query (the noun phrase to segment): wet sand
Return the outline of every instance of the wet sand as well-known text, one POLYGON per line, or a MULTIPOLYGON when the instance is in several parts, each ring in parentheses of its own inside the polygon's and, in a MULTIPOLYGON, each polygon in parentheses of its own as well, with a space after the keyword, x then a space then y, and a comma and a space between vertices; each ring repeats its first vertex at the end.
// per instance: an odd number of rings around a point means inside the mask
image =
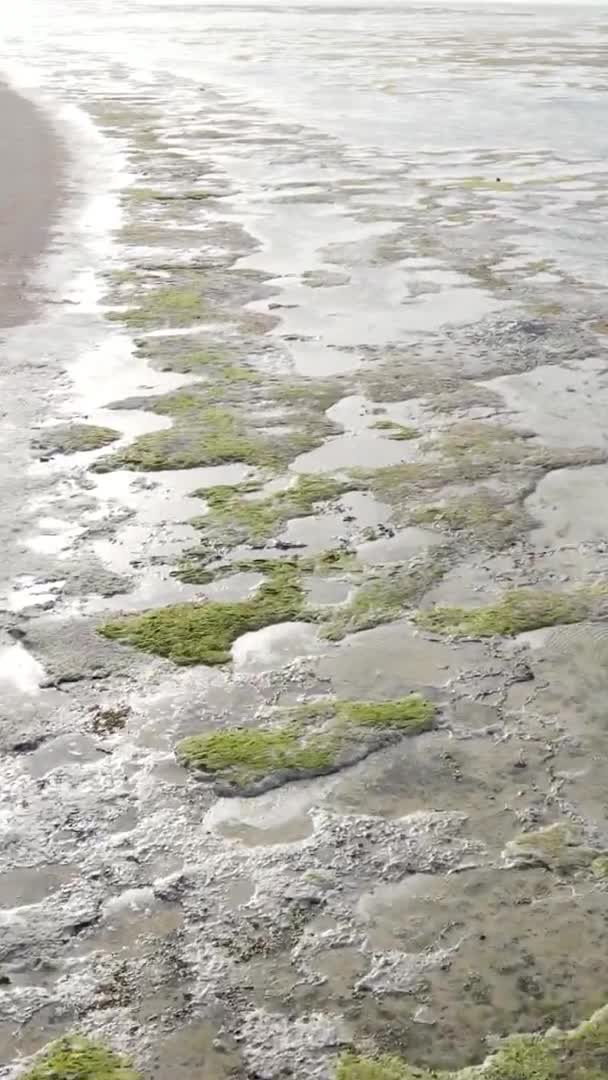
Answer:
POLYGON ((0 328, 18 325, 30 318, 36 307, 36 298, 28 287, 28 278, 49 243, 53 224, 60 205, 61 145, 47 118, 30 102, 0 83, 0 143, 3 167, 0 171, 0 328))

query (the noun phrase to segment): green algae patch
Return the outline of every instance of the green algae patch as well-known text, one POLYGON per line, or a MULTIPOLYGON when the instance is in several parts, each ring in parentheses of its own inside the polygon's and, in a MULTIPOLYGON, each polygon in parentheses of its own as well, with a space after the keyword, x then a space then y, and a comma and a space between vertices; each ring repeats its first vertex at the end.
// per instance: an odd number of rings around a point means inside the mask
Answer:
POLYGON ((399 1057, 384 1054, 375 1058, 348 1053, 339 1058, 336 1070, 336 1080, 602 1080, 608 1073, 608 1005, 598 1011, 587 1021, 569 1031, 562 1031, 554 1028, 545 1034, 513 1035, 502 1041, 498 1048, 482 1064, 453 1071, 438 1071, 415 1067, 399 1057))
POLYGON ((196 289, 172 287, 157 288, 139 292, 139 302, 134 306, 121 310, 112 310, 106 313, 109 319, 122 322, 128 326, 143 329, 156 326, 176 327, 187 326, 203 318, 208 313, 201 295, 196 289))
POLYGON ((530 452, 527 444, 531 438, 530 434, 505 425, 475 421, 468 421, 455 424, 436 441, 436 446, 446 457, 458 460, 480 460, 489 464, 518 463, 530 452))
POLYGON ((425 629, 457 636, 484 637, 501 636, 513 636, 524 632, 555 625, 576 623, 592 616, 596 604, 606 593, 606 585, 600 585, 587 588, 582 588, 571 593, 561 593, 531 589, 518 589, 509 591, 496 603, 474 609, 455 607, 438 607, 417 613, 416 622, 425 629))
POLYGON ((436 709, 431 702, 418 694, 412 694, 405 698, 385 701, 354 701, 331 698, 317 699, 279 710, 295 724, 323 719, 336 721, 336 731, 350 734, 355 730, 397 731, 414 734, 432 729, 436 709))
POLYGON ((298 577, 291 568, 277 564, 272 575, 260 587, 251 598, 238 602, 224 603, 216 602, 176 604, 135 615, 127 615, 104 623, 98 628, 103 637, 133 646, 143 651, 167 658, 180 665, 204 663, 210 665, 224 664, 231 659, 231 646, 237 638, 248 632, 259 630, 271 625, 301 617, 304 605, 304 595, 298 577))
POLYGON ((225 364, 217 376, 161 397, 128 399, 114 404, 114 408, 143 408, 171 418, 173 422, 169 429, 147 433, 137 438, 123 450, 95 464, 95 471, 109 471, 120 468, 154 471, 240 463, 271 470, 284 469, 296 457, 321 445, 328 435, 337 433, 337 427, 323 415, 313 411, 273 410, 267 401, 262 409, 258 397, 264 393, 257 384, 257 376, 253 369, 225 364))
POLYGON ((601 880, 608 880, 608 854, 603 854, 594 859, 591 864, 591 869, 594 876, 601 880))
MULTIPOLYGON (((164 401, 161 411, 176 418, 170 430, 148 433, 139 437, 121 451, 95 463, 93 471, 102 472, 123 468, 146 471, 156 471, 240 463, 263 467, 279 466, 291 454, 289 438, 272 438, 261 435, 243 422, 238 414, 220 407, 202 407, 198 397, 185 392, 173 396, 170 401, 164 401)), ((301 452, 295 435, 295 454, 301 452)))
POLYGON ((555 823, 545 827, 520 834, 508 843, 505 849, 505 856, 527 864, 539 865, 556 872, 569 873, 591 866, 592 870, 597 852, 586 845, 579 831, 569 823, 555 823))
POLYGON ((235 546, 240 543, 259 543, 270 539, 287 524, 290 520, 311 515, 319 505, 328 503, 359 487, 356 481, 342 481, 314 474, 302 474, 286 488, 269 496, 260 498, 254 484, 242 485, 237 487, 221 486, 195 492, 206 500, 209 510, 207 515, 194 519, 192 524, 213 539, 218 538, 228 546, 235 546))
POLYGON ((383 433, 385 437, 395 440, 402 441, 418 438, 420 433, 416 428, 406 425, 402 425, 389 419, 380 419, 371 425, 372 429, 383 433))
POLYGON ((421 506, 410 514, 410 522, 420 525, 434 525, 449 532, 464 533, 471 539, 489 548, 498 550, 513 543, 532 527, 533 520, 519 503, 506 503, 493 493, 484 489, 480 489, 467 497, 454 498, 440 505, 421 506))
POLYGON ((222 376, 226 368, 232 366, 225 349, 215 346, 185 351, 177 351, 167 348, 167 343, 163 341, 161 350, 155 345, 152 349, 147 339, 145 345, 139 344, 139 352, 148 359, 155 368, 162 371, 174 371, 179 373, 213 377, 214 380, 222 376))
POLYGON ((79 423, 53 425, 38 432, 34 440, 34 448, 45 457, 57 454, 70 454, 78 452, 91 451, 103 448, 120 438, 120 432, 109 427, 79 423))
POLYGON ((394 701, 373 702, 345 701, 331 698, 314 700, 300 705, 274 710, 281 723, 261 728, 230 728, 184 739, 176 746, 176 757, 182 764, 215 781, 219 791, 231 794, 253 794, 290 780, 329 773, 350 765, 397 738, 429 730, 433 725, 435 710, 433 705, 418 694, 394 701))
POLYGON ((323 626, 322 633, 328 640, 338 641, 348 634, 371 628, 400 618, 430 590, 440 580, 447 570, 447 563, 439 554, 433 556, 411 567, 392 569, 386 573, 369 579, 363 583, 349 602, 332 613, 323 626))
POLYGON ((178 759, 189 766, 208 773, 227 773, 237 782, 243 785, 252 780, 280 770, 317 773, 327 770, 332 764, 334 747, 329 738, 316 737, 303 742, 300 730, 295 724, 274 730, 240 729, 216 732, 205 736, 192 736, 185 739, 179 744, 176 751, 178 759))
POLYGON ((343 380, 328 378, 312 378, 295 380, 291 377, 289 381, 277 381, 270 384, 269 389, 269 396, 279 405, 310 409, 323 412, 330 408, 349 392, 348 385, 343 380))
POLYGON ((338 574, 355 573, 362 569, 355 553, 345 548, 335 548, 323 551, 316 555, 310 556, 300 560, 301 569, 305 572, 309 572, 328 577, 338 574))
POLYGON ((21 1080, 142 1080, 141 1074, 132 1069, 122 1057, 88 1039, 76 1036, 69 1036, 61 1039, 51 1045, 28 1071, 21 1075, 21 1080))

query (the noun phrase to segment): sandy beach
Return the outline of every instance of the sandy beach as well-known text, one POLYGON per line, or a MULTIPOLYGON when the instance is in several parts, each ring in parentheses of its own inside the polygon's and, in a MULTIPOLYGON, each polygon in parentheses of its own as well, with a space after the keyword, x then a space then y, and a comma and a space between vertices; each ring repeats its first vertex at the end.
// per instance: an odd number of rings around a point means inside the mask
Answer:
POLYGON ((58 138, 48 119, 26 99, 0 84, 0 142, 3 163, 0 176, 0 328, 20 324, 33 314, 36 304, 27 287, 28 275, 47 246, 60 203, 62 153, 58 138))
POLYGON ((0 442, 0 1080, 412 1080, 447 1075, 456 1080, 597 1080, 606 1073, 608 866, 606 675, 608 655, 607 420, 608 28, 600 7, 545 4, 220 4, 163 0, 26 0, 0 27, 0 442))

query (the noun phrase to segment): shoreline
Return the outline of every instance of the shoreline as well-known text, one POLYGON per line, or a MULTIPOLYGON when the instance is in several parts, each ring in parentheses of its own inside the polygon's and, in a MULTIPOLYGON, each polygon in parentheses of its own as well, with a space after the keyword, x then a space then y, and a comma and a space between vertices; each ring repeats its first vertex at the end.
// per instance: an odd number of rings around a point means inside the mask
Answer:
POLYGON ((40 303, 30 277, 52 242, 53 230, 63 203, 62 182, 65 166, 62 142, 50 121, 39 107, 2 81, 0 85, 0 138, 5 166, 0 173, 0 264, 0 330, 16 326, 31 320, 40 303))

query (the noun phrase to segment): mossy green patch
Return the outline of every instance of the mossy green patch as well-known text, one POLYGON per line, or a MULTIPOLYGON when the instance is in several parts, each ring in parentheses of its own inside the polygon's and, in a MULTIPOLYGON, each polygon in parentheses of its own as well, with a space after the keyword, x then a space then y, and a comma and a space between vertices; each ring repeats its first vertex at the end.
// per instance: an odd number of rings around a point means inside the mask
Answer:
POLYGON ((192 736, 183 740, 177 747, 178 758, 189 766, 208 773, 228 773, 242 785, 255 778, 280 770, 300 772, 319 772, 329 767, 333 760, 333 746, 329 740, 320 737, 302 740, 300 729, 296 724, 276 729, 236 729, 216 732, 203 736, 192 736))
POLYGON ((100 449, 110 444, 120 438, 120 432, 108 427, 81 423, 71 423, 69 424, 59 424, 42 430, 36 434, 34 441, 35 448, 45 456, 56 454, 67 454, 100 449))
POLYGON ((290 378, 289 381, 274 381, 269 384, 268 391, 269 395, 276 404, 315 410, 324 412, 338 402, 348 391, 348 387, 343 380, 335 378, 320 378, 298 379, 290 378))
POLYGON ((227 366, 233 366, 225 349, 219 346, 212 346, 191 350, 168 348, 164 342, 161 349, 156 342, 153 349, 147 340, 145 344, 139 344, 139 352, 150 361, 155 368, 165 371, 173 371, 186 374, 191 373, 216 379, 220 377, 227 366))
POLYGON ((499 410, 504 407, 504 400, 500 394, 483 384, 471 381, 467 381, 450 389, 443 390, 428 397, 427 406, 435 412, 442 412, 449 413, 458 410, 466 410, 476 408, 483 408, 499 410))
POLYGON ((414 427, 400 424, 389 419, 380 419, 371 425, 373 430, 381 431, 388 438, 395 440, 403 441, 418 438, 421 433, 414 427))
POLYGON ((518 589, 509 591, 496 603, 474 609, 455 607, 439 607, 417 613, 416 620, 420 626, 433 631, 459 636, 485 637, 498 636, 510 636, 548 626, 573 623, 584 620, 592 614, 596 604, 606 593, 607 585, 598 585, 576 590, 570 593, 562 593, 530 589, 518 589))
POLYGON ((353 573, 361 569, 355 553, 344 548, 334 548, 323 551, 316 555, 310 556, 300 560, 300 566, 303 571, 315 573, 321 576, 331 576, 337 574, 353 573))
POLYGON ((453 1071, 437 1071, 414 1067, 399 1057, 384 1055, 374 1058, 348 1053, 339 1058, 335 1080, 603 1080, 608 1073, 608 1007, 603 1007, 590 1019, 571 1031, 552 1029, 547 1034, 514 1035, 502 1041, 500 1045, 482 1064, 453 1071))
POLYGON ((333 611, 323 627, 324 637, 334 641, 342 639, 345 635, 374 627, 400 618, 438 582, 447 570, 447 565, 443 556, 437 552, 430 557, 412 566, 398 568, 364 581, 351 600, 345 605, 333 611))
POLYGON ((139 615, 128 615, 106 622, 98 628, 103 636, 169 659, 180 665, 203 663, 213 665, 230 661, 230 649, 236 639, 247 632, 258 630, 273 624, 296 619, 303 614, 304 596, 298 577, 291 568, 277 564, 271 576, 265 581, 251 598, 238 602, 183 603, 149 611, 139 615))
POLYGON ((464 532, 472 539, 491 549, 499 549, 509 545, 522 536, 526 530, 532 527, 533 521, 519 503, 506 503, 492 492, 480 488, 468 497, 461 497, 450 500, 443 504, 419 507, 410 514, 410 521, 415 524, 425 525, 432 524, 452 532, 464 532))
POLYGON ((287 719, 291 725, 302 726, 322 720, 332 722, 331 732, 340 739, 351 738, 358 732, 394 732, 417 734, 432 729, 436 709, 432 703, 419 694, 411 694, 407 698, 381 701, 353 701, 328 697, 311 700, 295 706, 280 708, 278 712, 287 719))
POLYGON ((359 487, 356 481, 342 481, 320 475, 300 474, 294 482, 284 489, 265 497, 259 498, 254 484, 237 487, 223 486, 195 492, 206 500, 209 508, 208 514, 194 520, 193 524, 210 539, 221 538, 226 545, 232 547, 239 543, 260 543, 273 537, 290 520, 310 515, 321 505, 333 501, 342 495, 359 487))
POLYGON ((207 313, 201 293, 193 288, 166 287, 152 288, 139 293, 139 303, 124 310, 111 310, 106 314, 109 319, 122 322, 129 327, 139 327, 143 329, 154 326, 176 327, 187 326, 202 319, 207 313))
POLYGON ((381 702, 364 702, 321 699, 276 711, 283 722, 271 727, 226 729, 184 739, 177 746, 176 755, 183 764, 246 792, 260 785, 269 786, 281 782, 281 776, 288 779, 331 772, 362 757, 397 736, 413 735, 432 728, 435 712, 433 705, 417 694, 405 699, 381 702))
POLYGON ((517 463, 528 451, 526 444, 530 437, 528 433, 501 424, 477 421, 468 421, 456 424, 447 430, 433 445, 447 457, 458 459, 479 459, 492 463, 510 461, 517 463))
POLYGON ((594 876, 601 880, 608 880, 608 854, 602 854, 594 859, 591 864, 591 868, 594 876))
POLYGON ((141 1075, 131 1068, 124 1058, 88 1039, 76 1036, 69 1036, 59 1040, 48 1047, 29 1070, 22 1074, 22 1080, 141 1080, 141 1075))
POLYGON ((313 448, 322 441, 322 435, 307 431, 287 429, 275 434, 265 434, 249 425, 237 411, 217 406, 204 406, 197 395, 184 391, 166 397, 156 409, 172 416, 176 422, 170 429, 141 435, 120 452, 95 463, 94 470, 100 472, 122 468, 149 471, 193 468, 199 466, 212 466, 230 463, 241 463, 264 468, 280 468, 300 453, 313 448))
POLYGON ((548 869, 566 873, 592 866, 597 852, 586 845, 578 830, 570 824, 559 822, 545 827, 520 834, 507 844, 505 851, 507 855, 542 865, 548 869))

